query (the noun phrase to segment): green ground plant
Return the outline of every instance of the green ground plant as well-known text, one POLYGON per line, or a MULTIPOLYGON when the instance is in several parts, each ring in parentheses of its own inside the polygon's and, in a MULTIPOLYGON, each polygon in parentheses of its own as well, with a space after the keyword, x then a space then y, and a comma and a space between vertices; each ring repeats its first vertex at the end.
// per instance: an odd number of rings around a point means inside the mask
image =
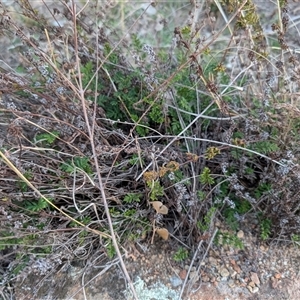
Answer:
POLYGON ((258 215, 260 230, 260 236, 262 239, 263 240, 267 240, 270 236, 272 224, 272 222, 269 218, 265 218, 261 213, 258 215))
POLYGON ((92 170, 90 163, 90 161, 88 157, 74 157, 74 158, 67 160, 65 163, 61 164, 60 169, 65 172, 69 173, 73 173, 75 170, 77 168, 82 170, 88 174, 92 174, 93 173, 92 170))
POLYGON ((292 242, 298 245, 299 247, 300 245, 300 235, 292 235, 291 238, 292 242))
POLYGON ((48 146, 52 145, 55 141, 58 136, 59 136, 59 132, 58 131, 54 131, 54 132, 45 133, 37 134, 37 136, 35 138, 36 143, 40 143, 45 145, 48 146))
POLYGON ((179 247, 178 249, 173 256, 174 261, 179 262, 183 262, 188 258, 189 254, 188 250, 182 247, 179 247))
POLYGON ((242 240, 237 237, 235 233, 223 232, 218 232, 214 240, 217 245, 226 245, 230 246, 234 248, 240 249, 244 249, 244 245, 242 240))

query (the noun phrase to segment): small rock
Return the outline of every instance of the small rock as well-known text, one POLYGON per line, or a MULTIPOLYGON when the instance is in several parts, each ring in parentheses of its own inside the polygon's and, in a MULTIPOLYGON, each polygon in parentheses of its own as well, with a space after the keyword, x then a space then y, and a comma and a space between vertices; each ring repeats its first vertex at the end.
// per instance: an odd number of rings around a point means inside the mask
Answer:
POLYGON ((175 288, 181 285, 182 284, 182 280, 178 277, 176 276, 172 276, 170 279, 170 281, 173 287, 175 288))
POLYGON ((252 287, 248 285, 247 288, 252 294, 252 287))
POLYGON ((277 288, 279 284, 279 280, 273 277, 271 279, 271 285, 273 289, 276 289, 277 288))
POLYGON ((276 273, 278 274, 274 274, 276 275, 274 276, 276 279, 280 279, 281 278, 281 274, 280 273, 276 273))
POLYGON ((259 289, 258 287, 254 287, 253 289, 252 287, 252 293, 256 293, 260 290, 259 289))
POLYGON ((179 277, 183 280, 186 278, 187 272, 185 269, 182 269, 179 273, 179 277))
POLYGON ((202 277, 202 281, 205 282, 209 282, 210 280, 210 278, 206 275, 202 277))
POLYGON ((249 281, 251 282, 247 285, 250 286, 253 288, 255 287, 255 283, 253 281, 249 281))
POLYGON ((244 237, 244 232, 241 230, 240 229, 237 233, 237 237, 240 239, 243 239, 244 237))
POLYGON ((251 276, 250 277, 253 283, 254 282, 258 287, 260 285, 260 281, 258 277, 257 273, 253 272, 251 272, 251 276))
POLYGON ((241 268, 236 264, 235 263, 232 267, 236 273, 240 274, 241 272, 241 268))
POLYGON ((230 274, 228 270, 229 269, 227 269, 224 267, 223 267, 219 270, 219 274, 223 277, 228 277, 230 274))
POLYGON ((217 263, 217 260, 213 257, 209 257, 208 259, 209 263, 213 264, 214 265, 218 264, 217 263))
POLYGON ((191 271, 189 275, 189 279, 196 281, 198 281, 199 277, 198 272, 196 271, 191 271))
POLYGON ((231 288, 232 288, 236 285, 235 284, 234 280, 230 279, 228 282, 228 286, 231 288))
POLYGON ((236 264, 236 261, 233 259, 231 259, 230 262, 233 266, 234 265, 236 264))
POLYGON ((264 252, 265 250, 266 252, 266 249, 262 244, 260 247, 260 250, 264 252))
POLYGON ((235 271, 233 271, 230 276, 231 278, 235 278, 237 274, 237 272, 235 271))

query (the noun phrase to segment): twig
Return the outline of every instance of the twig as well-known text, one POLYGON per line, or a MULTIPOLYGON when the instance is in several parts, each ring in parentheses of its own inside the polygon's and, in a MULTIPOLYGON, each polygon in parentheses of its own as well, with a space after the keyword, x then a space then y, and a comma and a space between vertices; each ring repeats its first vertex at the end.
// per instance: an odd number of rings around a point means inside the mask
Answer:
POLYGON ((183 295, 186 284, 188 280, 189 275, 191 271, 193 265, 197 255, 203 243, 203 240, 201 240, 198 245, 196 250, 194 254, 188 270, 183 284, 181 290, 179 297, 180 300, 182 296, 183 295))
MULTIPOLYGON (((108 205, 103 184, 98 161, 96 147, 95 149, 94 137, 89 120, 86 107, 86 103, 84 95, 84 90, 82 82, 82 77, 79 71, 78 77, 80 100, 81 100, 83 112, 90 139, 94 161, 98 178, 99 183, 99 187, 103 201, 105 211, 110 231, 113 244, 120 261, 121 266, 127 281, 135 299, 138 300, 138 298, 133 284, 131 279, 129 275, 123 259, 118 245, 113 227, 112 220, 110 214, 108 205)), ((76 5, 73 0, 72 3, 72 12, 74 27, 74 36, 75 46, 76 60, 77 70, 80 70, 80 62, 78 54, 78 48, 76 16, 77 16, 76 11, 76 5)))
MULTIPOLYGON (((218 231, 218 229, 215 229, 215 230, 211 238, 208 246, 205 253, 202 258, 200 262, 199 261, 199 266, 196 272, 197 272, 198 275, 201 268, 201 264, 206 257, 210 248, 211 248, 211 245, 214 240, 215 237, 218 231)), ((190 285, 191 287, 193 282, 190 285)), ((197 291, 199 288, 196 290, 197 291)), ((189 288, 188 291, 189 293, 189 288)))
POLYGON ((75 295, 76 295, 81 291, 79 290, 83 290, 84 295, 85 293, 85 287, 98 277, 104 274, 112 267, 117 264, 118 264, 119 260, 119 258, 114 260, 108 265, 100 272, 88 281, 85 284, 84 281, 85 272, 82 276, 82 287, 69 297, 67 300, 69 300, 73 299, 75 295))
MULTIPOLYGON (((199 243, 197 248, 194 254, 188 270, 183 284, 181 290, 179 298, 179 300, 182 299, 182 296, 184 292, 185 287, 187 283, 190 272, 194 262, 201 247, 203 243, 203 241, 202 239, 199 243)), ((199 266, 196 272, 198 275, 201 267, 202 260, 203 261, 207 255, 208 251, 210 248, 213 241, 218 230, 219 229, 216 229, 213 234, 210 240, 210 242, 206 250, 206 251, 201 260, 199 263, 199 266)), ((195 276, 191 281, 190 286, 192 286, 194 282, 195 278, 195 276)), ((188 294, 189 290, 189 288, 187 291, 188 294)))

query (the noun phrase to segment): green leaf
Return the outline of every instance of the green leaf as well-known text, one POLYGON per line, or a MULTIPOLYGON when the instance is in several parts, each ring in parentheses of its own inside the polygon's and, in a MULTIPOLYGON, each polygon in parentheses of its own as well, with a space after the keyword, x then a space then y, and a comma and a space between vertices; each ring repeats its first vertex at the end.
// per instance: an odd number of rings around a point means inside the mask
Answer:
POLYGON ((142 197, 142 194, 138 193, 128 193, 124 198, 123 202, 124 201, 126 203, 130 204, 136 202, 140 202, 140 198, 142 197))
POLYGON ((36 142, 43 143, 49 145, 53 144, 55 140, 56 140, 59 135, 59 132, 57 131, 52 131, 48 133, 37 134, 35 138, 36 142))
POLYGON ((214 183, 214 180, 210 173, 210 169, 207 167, 205 167, 200 175, 200 183, 205 184, 210 184, 210 185, 214 183))
POLYGON ((70 174, 74 172, 76 167, 84 171, 88 174, 92 174, 93 173, 92 170, 90 163, 90 161, 88 157, 74 157, 71 161, 71 159, 68 160, 60 166, 60 169, 65 172, 70 173, 70 174))
POLYGON ((147 183, 148 187, 151 189, 150 194, 150 199, 153 201, 157 200, 158 198, 159 197, 164 195, 164 187, 160 185, 161 184, 157 181, 156 180, 153 184, 152 182, 147 183))
MULTIPOLYGON (((27 209, 34 212, 38 212, 49 207, 49 203, 45 200, 43 198, 39 198, 38 201, 33 201, 35 200, 29 201, 27 201, 25 207, 27 209)), ((47 199, 50 201, 53 199, 47 199)))
POLYGON ((173 257, 174 261, 179 262, 181 262, 188 258, 189 254, 188 250, 182 247, 179 247, 177 251, 175 253, 173 257))

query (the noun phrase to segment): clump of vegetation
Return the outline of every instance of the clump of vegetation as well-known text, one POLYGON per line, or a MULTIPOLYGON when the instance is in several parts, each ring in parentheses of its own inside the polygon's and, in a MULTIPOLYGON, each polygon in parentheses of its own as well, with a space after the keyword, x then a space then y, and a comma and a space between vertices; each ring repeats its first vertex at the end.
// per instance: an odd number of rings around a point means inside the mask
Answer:
MULTIPOLYGON (((266 31, 263 18, 252 0, 191 3, 188 11, 182 8, 175 23, 159 14, 160 9, 167 11, 170 4, 154 3, 136 9, 104 2, 92 1, 82 6, 62 1, 56 6, 44 4, 33 8, 28 1, 19 0, 18 15, 2 3, 0 30, 4 46, 11 51, 3 56, 0 77, 1 94, 0 111, 1 180, 0 201, 0 252, 5 259, 0 266, 4 271, 3 284, 7 284, 14 276, 36 272, 43 274, 66 260, 78 259, 77 253, 83 249, 112 258, 117 254, 122 262, 121 250, 144 241, 169 240, 174 238, 188 247, 180 247, 174 256, 175 261, 184 261, 199 240, 212 231, 216 218, 235 233, 241 227, 247 214, 256 216, 260 240, 283 238, 297 244, 300 231, 298 144, 299 140, 299 114, 297 92, 299 88, 299 56, 290 32, 296 25, 289 20, 287 1, 278 1, 277 16, 267 25, 273 31, 266 31), (148 25, 149 31, 141 35, 136 27, 148 25), (31 263, 38 256, 39 264, 31 263), (67 242, 69 251, 64 251, 67 242)), ((243 248, 241 241, 233 235, 224 233, 216 238, 216 244, 243 248)))

